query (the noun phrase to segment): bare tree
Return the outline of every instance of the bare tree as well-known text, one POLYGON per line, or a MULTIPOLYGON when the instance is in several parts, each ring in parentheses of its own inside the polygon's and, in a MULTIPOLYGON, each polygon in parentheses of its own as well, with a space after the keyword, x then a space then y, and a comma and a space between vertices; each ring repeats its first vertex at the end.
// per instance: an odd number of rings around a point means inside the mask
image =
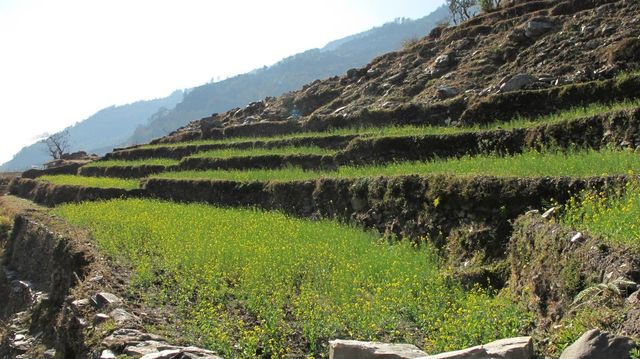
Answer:
POLYGON ((479 0, 479 4, 482 11, 487 12, 489 12, 498 9, 500 6, 501 0, 479 0))
POLYGON ((64 130, 64 131, 53 134, 47 137, 44 141, 47 146, 47 152, 54 160, 63 158, 61 157, 68 152, 70 147, 69 140, 69 134, 68 130, 64 130))
POLYGON ((473 14, 472 8, 477 5, 477 0, 446 0, 446 3, 451 13, 453 21, 456 24, 460 23, 467 20, 471 18, 473 14))

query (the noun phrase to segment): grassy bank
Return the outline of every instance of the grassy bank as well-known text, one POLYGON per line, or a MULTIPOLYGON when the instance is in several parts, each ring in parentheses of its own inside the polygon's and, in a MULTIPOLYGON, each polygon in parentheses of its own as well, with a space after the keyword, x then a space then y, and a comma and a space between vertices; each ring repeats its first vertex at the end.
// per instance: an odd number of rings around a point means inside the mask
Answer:
POLYGON ((480 175, 495 176, 537 177, 544 176, 568 176, 577 177, 625 174, 629 171, 640 172, 640 155, 630 151, 608 149, 600 151, 587 150, 564 153, 560 152, 544 152, 530 151, 513 156, 503 157, 495 155, 467 156, 456 159, 439 160, 427 162, 406 162, 380 166, 342 167, 335 171, 307 171, 297 168, 291 168, 271 170, 231 171, 222 170, 202 171, 168 172, 153 177, 177 179, 214 179, 240 181, 267 181, 276 180, 281 181, 304 180, 323 177, 367 177, 382 176, 448 174, 464 176, 476 176, 480 175))
POLYGON ((282 156, 291 155, 333 155, 337 151, 315 147, 282 147, 273 149, 263 148, 239 149, 226 149, 206 151, 197 153, 186 158, 220 158, 243 157, 274 155, 282 156))
POLYGON ((628 182, 625 188, 603 192, 585 192, 571 200, 565 207, 563 222, 579 230, 585 230, 610 242, 623 245, 640 250, 640 224, 638 220, 640 216, 640 181, 636 179, 628 182))
POLYGON ((149 305, 175 305, 183 321, 164 329, 180 328, 180 335, 217 351, 225 357, 297 357, 327 355, 327 340, 337 338, 411 342, 431 352, 456 349, 518 334, 528 322, 528 316, 509 300, 481 290, 465 291, 456 283, 444 280, 439 274, 439 258, 430 248, 403 242, 389 244, 371 233, 330 221, 313 221, 290 218, 279 213, 252 210, 224 209, 195 204, 188 205, 146 200, 119 200, 113 201, 61 206, 53 211, 72 223, 90 229, 103 251, 132 265, 135 272, 135 285, 149 305))
POLYGON ((103 177, 89 177, 73 175, 48 175, 37 178, 37 179, 59 185, 68 185, 101 188, 111 188, 134 189, 139 188, 139 180, 134 180, 103 177))
POLYGON ((475 132, 498 129, 530 128, 543 124, 552 124, 595 115, 603 114, 609 112, 636 108, 640 107, 640 100, 630 100, 611 104, 602 104, 596 103, 586 107, 579 107, 566 110, 554 114, 531 119, 521 118, 515 118, 511 121, 493 123, 483 127, 479 125, 466 127, 452 126, 395 126, 335 129, 322 132, 308 132, 269 137, 258 137, 249 139, 245 137, 237 137, 218 140, 205 140, 165 144, 150 145, 140 146, 144 148, 175 147, 194 145, 227 144, 260 141, 278 141, 297 138, 322 137, 337 135, 357 135, 371 137, 415 136, 428 135, 437 135, 456 134, 466 132, 475 132))
POLYGON ((115 160, 95 161, 83 166, 84 167, 128 167, 151 166, 169 166, 176 165, 180 162, 178 160, 162 158, 149 158, 151 159, 137 160, 115 160))

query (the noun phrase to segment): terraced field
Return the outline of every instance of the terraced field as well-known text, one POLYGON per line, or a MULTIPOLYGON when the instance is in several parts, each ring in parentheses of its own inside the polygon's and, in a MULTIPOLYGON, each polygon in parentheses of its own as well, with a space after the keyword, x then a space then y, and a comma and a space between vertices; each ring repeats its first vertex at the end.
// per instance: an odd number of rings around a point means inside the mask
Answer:
POLYGON ((91 229, 104 252, 134 265, 135 283, 148 300, 161 305, 177 305, 180 310, 179 318, 185 323, 182 335, 198 339, 198 344, 214 349, 227 357, 268 357, 321 355, 326 349, 326 342, 333 337, 349 337, 366 340, 408 341, 432 351, 444 351, 518 334, 528 326, 530 317, 507 298, 479 288, 467 291, 454 281, 447 281, 439 273, 442 264, 435 251, 425 244, 381 241, 379 235, 330 221, 313 221, 290 218, 278 213, 235 209, 220 209, 204 205, 186 205, 144 200, 129 200, 61 206, 54 212, 75 224, 91 229))
MULTIPOLYGON (((173 308, 177 325, 159 325, 156 329, 180 341, 188 338, 227 357, 326 357, 328 341, 334 338, 410 342, 430 352, 454 350, 500 338, 530 333, 536 315, 508 287, 506 271, 511 259, 507 256, 513 221, 529 210, 564 204, 558 222, 587 230, 612 245, 637 249, 638 188, 633 179, 640 171, 640 158, 635 147, 640 141, 640 100, 632 99, 607 104, 597 103, 536 117, 520 117, 488 124, 366 127, 251 138, 242 137, 145 145, 113 152, 105 159, 82 167, 77 175, 49 175, 14 183, 26 197, 41 198, 67 184, 64 195, 51 195, 55 214, 91 232, 104 253, 133 270, 133 282, 129 290, 146 305, 173 308), (124 188, 126 196, 151 197, 68 204, 61 203, 92 199, 91 188, 124 188)), ((580 333, 561 330, 548 346, 562 349, 580 333)))

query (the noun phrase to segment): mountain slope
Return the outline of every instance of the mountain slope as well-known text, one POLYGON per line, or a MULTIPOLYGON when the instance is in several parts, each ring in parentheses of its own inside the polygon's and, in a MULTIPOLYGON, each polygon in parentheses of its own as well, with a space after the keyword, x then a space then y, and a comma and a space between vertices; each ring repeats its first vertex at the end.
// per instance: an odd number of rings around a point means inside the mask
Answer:
MULTIPOLYGON (((193 123, 160 142, 217 136, 221 133, 210 129, 221 126, 247 125, 267 121, 279 121, 298 118, 303 128, 320 129, 337 125, 390 122, 439 124, 478 121, 477 114, 488 120, 497 120, 495 111, 488 104, 494 96, 517 90, 552 89, 564 84, 613 78, 618 72, 636 69, 640 62, 640 21, 634 17, 640 7, 637 2, 609 0, 520 1, 504 9, 480 15, 456 27, 438 27, 428 36, 401 50, 380 56, 362 68, 349 70, 346 75, 315 82, 277 98, 268 98, 242 110, 235 110, 193 123)), ((540 106, 552 108, 552 102, 542 102, 540 106)), ((540 113, 542 108, 530 107, 531 112, 540 113)), ((514 105, 511 111, 524 110, 514 105)))
POLYGON ((142 143, 164 135, 194 119, 229 110, 269 96, 277 96, 285 92, 293 90, 317 79, 321 79, 340 74, 351 68, 362 66, 372 60, 375 56, 398 49, 407 41, 424 36, 440 22, 450 16, 444 6, 427 16, 417 20, 401 19, 362 33, 331 42, 321 49, 313 49, 287 58, 272 66, 257 70, 222 81, 205 85, 195 88, 186 95, 184 101, 176 106, 174 110, 160 112, 154 115, 147 124, 137 129, 128 144, 142 143))
MULTIPOLYGON (((113 146, 123 142, 132 131, 154 113, 164 108, 173 108, 183 97, 182 91, 175 91, 169 97, 147 101, 140 101, 130 104, 119 106, 111 106, 100 111, 88 118, 68 128, 71 151, 84 150, 88 152, 102 154, 111 150, 113 146)), ((50 159, 43 140, 21 149, 12 159, 0 167, 0 171, 19 171, 27 169, 34 165, 40 165, 50 159)))

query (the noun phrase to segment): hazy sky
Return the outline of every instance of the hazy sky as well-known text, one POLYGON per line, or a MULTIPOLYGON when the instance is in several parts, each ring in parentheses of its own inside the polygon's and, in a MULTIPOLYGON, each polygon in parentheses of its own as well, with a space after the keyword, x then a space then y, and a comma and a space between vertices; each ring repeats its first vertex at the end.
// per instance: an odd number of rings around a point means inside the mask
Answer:
POLYGON ((236 0, 232 1, 196 0, 55 0, 0 0, 0 159, 0 164, 8 160, 22 147, 31 143, 44 132, 55 132, 86 118, 104 107, 166 96, 174 90, 198 86, 214 78, 231 76, 274 63, 287 56, 309 49, 324 46, 327 42, 377 26, 399 17, 419 18, 434 10, 445 0, 327 0, 317 1, 295 0, 236 0))

